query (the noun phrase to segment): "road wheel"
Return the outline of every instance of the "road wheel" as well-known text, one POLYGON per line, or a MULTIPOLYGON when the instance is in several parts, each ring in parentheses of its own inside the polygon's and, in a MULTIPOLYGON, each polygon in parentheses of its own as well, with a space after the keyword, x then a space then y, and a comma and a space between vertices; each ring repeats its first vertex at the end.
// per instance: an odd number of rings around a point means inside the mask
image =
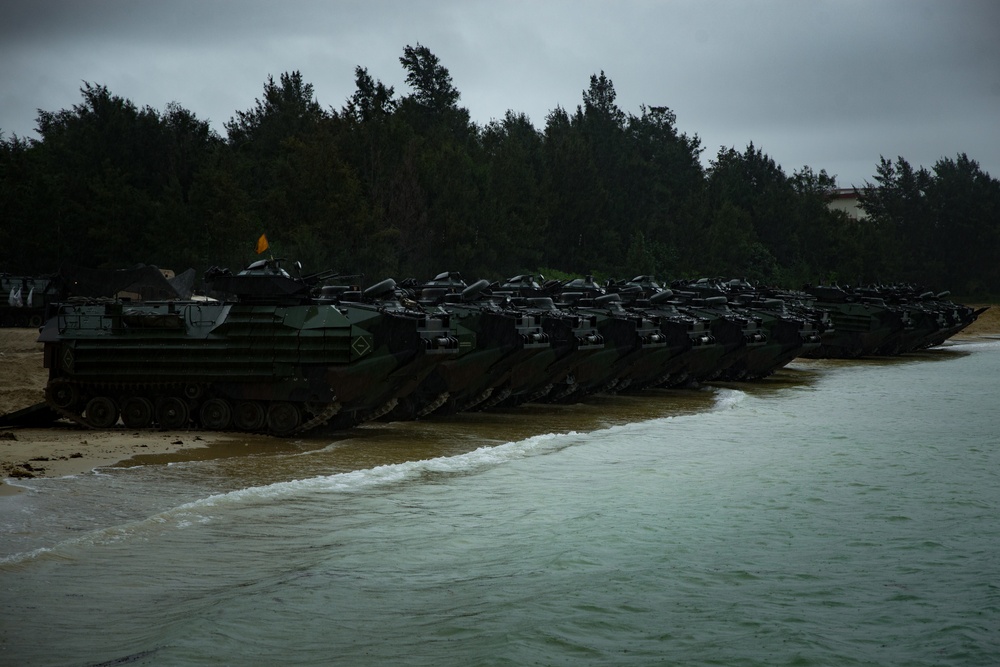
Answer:
POLYGON ((47 389, 48 397, 52 404, 61 409, 68 410, 74 407, 80 399, 79 392, 76 386, 65 382, 53 382, 47 389))
POLYGON ((122 409, 122 421, 127 428, 134 429, 148 428, 151 424, 153 419, 154 409, 152 402, 148 398, 142 397, 129 397, 123 402, 122 409))
POLYGON ((229 403, 225 399, 214 398, 206 401, 202 406, 200 410, 200 418, 202 426, 208 429, 215 430, 224 430, 228 428, 232 419, 233 412, 229 403))
POLYGON ((182 398, 170 396, 163 399, 160 403, 156 411, 157 421, 161 429, 179 429, 187 427, 190 417, 190 411, 186 402, 182 398))
POLYGON ((265 413, 263 408, 260 403, 253 401, 243 401, 237 403, 233 411, 233 421, 235 425, 239 430, 248 431, 257 431, 261 430, 265 423, 265 413))
POLYGON ((274 402, 269 407, 267 415, 267 422, 268 428, 272 433, 280 435, 291 433, 298 427, 301 422, 301 411, 298 406, 292 403, 284 402, 274 402))
POLYGON ((85 412, 85 419, 90 426, 100 429, 110 428, 116 424, 119 418, 119 409, 113 399, 105 396, 98 396, 90 400, 87 404, 85 412))

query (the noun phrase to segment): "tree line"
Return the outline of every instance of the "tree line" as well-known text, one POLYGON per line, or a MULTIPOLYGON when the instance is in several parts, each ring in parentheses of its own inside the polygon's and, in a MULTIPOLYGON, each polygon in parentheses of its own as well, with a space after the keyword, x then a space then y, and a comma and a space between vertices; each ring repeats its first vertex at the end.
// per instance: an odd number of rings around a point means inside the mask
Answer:
POLYGON ((0 135, 0 272, 31 274, 52 272, 65 265, 123 269, 142 263, 168 268, 242 267, 254 259, 255 240, 266 232, 272 252, 316 270, 330 269, 378 280, 386 276, 427 278, 446 270, 493 279, 534 272, 612 277, 653 274, 663 279, 704 276, 740 277, 792 287, 805 282, 916 282, 965 294, 1000 293, 1000 183, 964 154, 939 160, 930 170, 883 158, 859 197, 869 217, 860 221, 827 207, 836 178, 806 166, 789 175, 759 147, 723 148, 703 167, 701 138, 679 131, 674 113, 667 107, 641 106, 638 116, 618 108, 613 83, 603 72, 591 76, 577 109, 554 108, 538 130, 525 114, 512 111, 484 125, 472 122, 447 69, 426 46, 406 46, 400 59, 409 91, 401 95, 359 66, 355 72, 356 89, 340 109, 323 109, 299 71, 268 78, 253 108, 237 112, 225 125, 225 138, 176 102, 159 111, 113 94, 104 86, 84 83, 81 102, 70 109, 38 112, 36 140, 0 135))

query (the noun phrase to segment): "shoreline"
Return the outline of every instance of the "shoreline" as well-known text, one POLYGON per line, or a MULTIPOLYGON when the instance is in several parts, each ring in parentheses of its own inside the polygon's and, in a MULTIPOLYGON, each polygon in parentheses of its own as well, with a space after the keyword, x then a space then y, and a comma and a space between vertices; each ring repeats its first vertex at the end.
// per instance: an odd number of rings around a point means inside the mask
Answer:
POLYGON ((51 427, 0 429, 0 497, 19 494, 24 489, 16 483, 22 479, 69 477, 88 474, 102 468, 137 465, 165 465, 170 463, 245 455, 250 452, 286 449, 289 442, 261 434, 228 432, 222 433, 196 430, 174 431, 138 431, 120 428, 105 431, 87 430, 68 423, 59 423, 51 427))
MULTIPOLYGON (((222 458, 298 447, 320 435, 324 444, 337 438, 336 434, 322 433, 286 440, 262 434, 192 430, 158 431, 138 431, 121 427, 103 431, 87 430, 64 421, 46 428, 0 428, 0 498, 20 494, 24 489, 16 484, 18 479, 53 478, 88 474, 99 468, 127 465, 163 465, 174 462, 222 458)), ((38 333, 32 329, 0 329, 0 415, 43 401, 47 374, 42 363, 42 345, 35 342, 38 333)), ((979 320, 949 340, 956 343, 984 340, 996 340, 1000 335, 1000 307, 994 305, 979 320)))

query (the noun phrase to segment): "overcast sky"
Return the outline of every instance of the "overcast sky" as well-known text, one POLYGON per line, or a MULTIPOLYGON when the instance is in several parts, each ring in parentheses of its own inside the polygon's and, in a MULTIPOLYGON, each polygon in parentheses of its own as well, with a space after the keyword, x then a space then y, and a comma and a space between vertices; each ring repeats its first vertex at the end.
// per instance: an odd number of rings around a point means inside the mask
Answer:
POLYGON ((0 8, 0 131, 34 139, 37 110, 56 111, 78 105, 83 81, 107 86, 112 93, 160 110, 174 100, 225 135, 223 124, 261 96, 266 76, 299 70, 323 107, 340 109, 354 90, 354 68, 359 65, 401 95, 408 92, 399 60, 406 45, 424 44, 449 69, 463 105, 477 124, 501 118, 507 110, 526 113, 540 129, 552 108, 576 109, 592 75, 603 70, 614 84, 620 109, 638 116, 641 104, 673 108, 680 131, 702 138, 706 163, 724 146, 742 150, 752 141, 791 174, 805 165, 837 176, 841 188, 870 182, 880 155, 930 167, 939 159, 965 152, 994 177, 1000 177, 1000 0, 745 0, 484 1, 474 0, 75 0, 6 0, 0 8))

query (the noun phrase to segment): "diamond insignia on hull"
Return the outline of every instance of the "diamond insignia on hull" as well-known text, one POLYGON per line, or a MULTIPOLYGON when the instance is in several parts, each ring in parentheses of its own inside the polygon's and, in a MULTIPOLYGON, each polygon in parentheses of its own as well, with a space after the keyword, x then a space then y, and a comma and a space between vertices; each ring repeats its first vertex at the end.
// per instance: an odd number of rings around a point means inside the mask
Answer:
POLYGON ((363 356, 371 351, 372 347, 370 341, 365 337, 359 335, 352 344, 352 350, 358 357, 363 356))
POLYGON ((72 372, 74 367, 75 357, 73 350, 67 347, 63 349, 62 356, 62 368, 67 371, 72 372))

